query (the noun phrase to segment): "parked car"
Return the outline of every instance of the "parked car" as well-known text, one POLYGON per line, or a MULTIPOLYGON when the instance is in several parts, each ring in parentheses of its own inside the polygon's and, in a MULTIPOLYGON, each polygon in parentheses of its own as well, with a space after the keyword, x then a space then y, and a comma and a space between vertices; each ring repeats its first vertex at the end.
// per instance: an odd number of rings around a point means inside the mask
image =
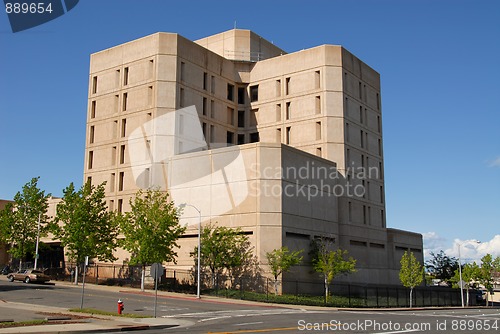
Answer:
POLYGON ((2 269, 1 274, 4 275, 9 275, 7 274, 12 273, 12 271, 9 265, 7 265, 2 269))
POLYGON ((17 280, 22 281, 26 283, 35 282, 44 283, 50 280, 49 276, 44 274, 42 271, 28 269, 30 270, 22 270, 15 273, 8 274, 7 278, 11 283, 12 281, 17 280))

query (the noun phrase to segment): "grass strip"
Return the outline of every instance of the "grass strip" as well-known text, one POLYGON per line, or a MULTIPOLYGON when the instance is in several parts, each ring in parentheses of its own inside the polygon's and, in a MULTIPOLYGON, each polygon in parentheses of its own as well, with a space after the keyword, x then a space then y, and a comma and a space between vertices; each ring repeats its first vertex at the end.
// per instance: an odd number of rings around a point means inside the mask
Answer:
POLYGON ((120 315, 116 313, 90 308, 84 308, 82 309, 78 308, 74 308, 69 310, 70 312, 85 313, 93 315, 97 315, 112 316, 130 318, 150 318, 150 316, 134 314, 130 313, 125 313, 120 315))

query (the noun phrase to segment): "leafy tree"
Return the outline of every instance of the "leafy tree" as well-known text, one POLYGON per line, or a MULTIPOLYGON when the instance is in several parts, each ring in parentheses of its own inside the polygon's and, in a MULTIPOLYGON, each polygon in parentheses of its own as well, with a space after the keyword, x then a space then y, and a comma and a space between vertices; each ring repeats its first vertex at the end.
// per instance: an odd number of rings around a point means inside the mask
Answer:
POLYGON ((446 283, 449 287, 451 284, 451 280, 455 272, 458 268, 459 264, 457 258, 447 256, 442 250, 437 254, 430 252, 432 258, 426 262, 425 267, 429 275, 430 275, 434 278, 446 283))
POLYGON ((493 258, 491 254, 487 254, 481 258, 481 265, 479 269, 479 282, 484 286, 487 291, 486 306, 488 306, 489 300, 489 296, 493 290, 494 276, 496 272, 500 271, 500 257, 493 258))
POLYGON ((76 269, 75 284, 78 278, 78 265, 84 262, 85 257, 96 258, 101 261, 112 261, 116 259, 113 254, 117 246, 116 239, 118 235, 118 226, 113 213, 107 211, 105 196, 105 183, 95 186, 88 182, 77 191, 73 183, 63 190, 64 195, 62 200, 57 207, 56 222, 61 223, 53 227, 53 233, 55 237, 61 240, 61 244, 66 250, 66 254, 70 260, 77 263, 76 269))
POLYGON ((38 186, 39 176, 24 185, 21 192, 17 192, 14 198, 14 203, 8 203, 0 215, 0 229, 3 241, 11 246, 9 250, 13 257, 20 259, 19 267, 22 268, 22 262, 28 254, 34 254, 39 222, 40 220, 40 237, 46 236, 47 231, 47 227, 45 223, 49 220, 46 214, 48 206, 48 199, 50 195, 39 189, 38 186))
POLYGON ((412 252, 408 253, 406 250, 400 261, 401 267, 399 274, 400 280, 405 287, 410 288, 410 309, 412 306, 412 295, 414 287, 418 286, 422 283, 424 274, 424 270, 422 266, 415 257, 412 252))
MULTIPOLYGON (((479 279, 480 271, 479 266, 475 263, 469 263, 462 266, 462 279, 465 283, 464 285, 466 289, 466 305, 469 306, 469 289, 472 287, 476 287, 479 279)), ((456 269, 455 274, 451 281, 454 282, 453 287, 459 287, 458 283, 460 280, 460 274, 459 269, 456 269)))
MULTIPOLYGON (((221 226, 215 226, 209 223, 201 229, 201 248, 200 252, 201 262, 201 267, 206 267, 210 270, 213 287, 216 283, 215 278, 226 269, 230 275, 240 271, 243 267, 249 263, 252 258, 252 250, 251 245, 247 236, 243 234, 241 228, 232 228, 221 226)), ((197 260, 198 247, 196 246, 191 255, 195 260, 195 265, 197 260)))
POLYGON ((186 228, 179 224, 179 212, 174 206, 173 202, 169 200, 167 193, 154 189, 140 190, 136 193, 135 199, 130 199, 131 211, 120 217, 120 229, 124 236, 120 243, 124 249, 131 253, 130 264, 134 265, 138 264, 142 266, 141 285, 141 289, 144 291, 145 267, 154 263, 173 262, 175 263, 177 254, 173 247, 179 247, 177 243, 178 238, 183 234, 186 228))
POLYGON ((274 278, 274 284, 275 294, 278 295, 278 276, 289 271, 291 267, 300 264, 303 258, 300 254, 304 251, 302 250, 290 252, 288 248, 285 246, 266 253, 266 257, 268 261, 268 265, 270 266, 271 272, 274 278))
POLYGON ((329 286, 335 277, 341 274, 347 274, 356 272, 355 266, 357 261, 353 257, 348 257, 348 251, 340 249, 333 250, 333 242, 329 239, 324 238, 319 240, 315 240, 313 243, 313 258, 312 262, 314 270, 322 275, 324 280, 325 294, 325 299, 328 303, 329 291, 329 286))

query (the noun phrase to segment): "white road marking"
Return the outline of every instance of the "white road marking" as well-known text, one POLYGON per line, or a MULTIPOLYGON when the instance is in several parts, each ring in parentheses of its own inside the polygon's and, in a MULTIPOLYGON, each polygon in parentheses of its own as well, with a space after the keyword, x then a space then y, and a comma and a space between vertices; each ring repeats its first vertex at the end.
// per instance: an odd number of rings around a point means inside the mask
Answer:
POLYGON ((250 322, 246 323, 235 324, 232 326, 239 326, 252 325, 257 324, 261 324, 264 322, 250 322))

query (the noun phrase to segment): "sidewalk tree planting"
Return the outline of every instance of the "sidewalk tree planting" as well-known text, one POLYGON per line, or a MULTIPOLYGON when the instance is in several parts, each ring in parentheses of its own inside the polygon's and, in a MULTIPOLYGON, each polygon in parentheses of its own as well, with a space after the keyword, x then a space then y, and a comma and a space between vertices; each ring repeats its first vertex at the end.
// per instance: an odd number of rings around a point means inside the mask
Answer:
POLYGON ((481 258, 481 265, 479 269, 479 274, 478 276, 480 284, 483 285, 487 292, 486 299, 486 307, 489 303, 489 297, 493 291, 494 281, 496 273, 500 272, 500 257, 493 258, 492 254, 487 254, 481 258))
POLYGON ((16 193, 13 203, 8 203, 0 214, 0 232, 2 241, 10 245, 9 253, 15 258, 20 260, 19 268, 22 269, 22 264, 28 254, 34 255, 39 224, 40 220, 40 237, 47 235, 47 227, 46 223, 49 217, 46 216, 50 194, 45 194, 45 191, 39 189, 38 186, 39 177, 35 177, 23 186, 21 191, 16 193))
POLYGON ((73 183, 63 190, 64 195, 61 202, 57 205, 56 224, 53 228, 54 238, 59 239, 66 252, 68 259, 76 263, 75 283, 78 277, 78 266, 82 264, 87 256, 91 259, 97 258, 100 261, 112 261, 116 260, 113 253, 117 246, 118 226, 116 221, 112 212, 108 212, 105 199, 105 183, 95 186, 88 182, 77 191, 73 183))
POLYGON ((400 280, 404 287, 410 288, 409 299, 410 297, 410 308, 412 307, 412 303, 413 289, 422 283, 424 275, 424 269, 420 262, 418 262, 412 252, 405 251, 405 252, 400 261, 401 267, 399 274, 400 280))
POLYGON ((312 242, 312 256, 313 254, 312 262, 314 270, 323 276, 325 293, 325 301, 328 302, 329 294, 329 286, 335 277, 339 275, 345 275, 356 272, 355 266, 357 261, 353 258, 348 256, 348 251, 340 249, 334 250, 334 243, 332 239, 322 238, 312 242))
POLYGON ((451 286, 451 280, 453 277, 455 272, 458 268, 459 264, 457 258, 447 256, 442 250, 438 253, 430 252, 431 258, 430 260, 426 261, 425 268, 427 272, 431 277, 431 278, 440 280, 440 282, 445 282, 449 286, 451 286))
POLYGON ((120 244, 123 248, 131 253, 129 265, 142 265, 141 284, 141 289, 144 291, 145 267, 154 263, 172 262, 176 263, 176 258, 177 254, 175 250, 178 246, 177 241, 184 232, 186 228, 179 224, 179 211, 174 207, 174 203, 168 199, 168 193, 155 189, 150 189, 146 190, 139 190, 130 202, 131 210, 124 215, 119 216, 119 220, 120 230, 125 239, 120 240, 120 244))
MULTIPOLYGON (((469 306, 469 290, 471 287, 476 288, 479 280, 480 272, 480 268, 477 264, 473 262, 474 263, 468 263, 462 266, 462 280, 465 282, 464 287, 466 290, 466 305, 469 306)), ((454 277, 452 279, 453 287, 460 288, 458 283, 460 280, 460 276, 459 269, 456 269, 454 277)))
POLYGON ((272 274, 274 278, 274 285, 275 295, 279 294, 278 293, 278 278, 281 274, 290 271, 291 267, 299 264, 302 262, 303 256, 301 256, 302 250, 290 252, 286 246, 266 253, 266 257, 272 274))
MULTIPOLYGON (((201 258, 201 266, 209 269, 211 276, 212 286, 216 286, 216 277, 221 274, 226 270, 231 275, 250 263, 253 257, 251 245, 247 235, 243 234, 242 228, 231 228, 223 226, 218 226, 210 223, 201 228, 201 248, 200 252, 201 258)), ((196 246, 190 255, 195 259, 195 265, 197 260, 198 247, 196 246)))

